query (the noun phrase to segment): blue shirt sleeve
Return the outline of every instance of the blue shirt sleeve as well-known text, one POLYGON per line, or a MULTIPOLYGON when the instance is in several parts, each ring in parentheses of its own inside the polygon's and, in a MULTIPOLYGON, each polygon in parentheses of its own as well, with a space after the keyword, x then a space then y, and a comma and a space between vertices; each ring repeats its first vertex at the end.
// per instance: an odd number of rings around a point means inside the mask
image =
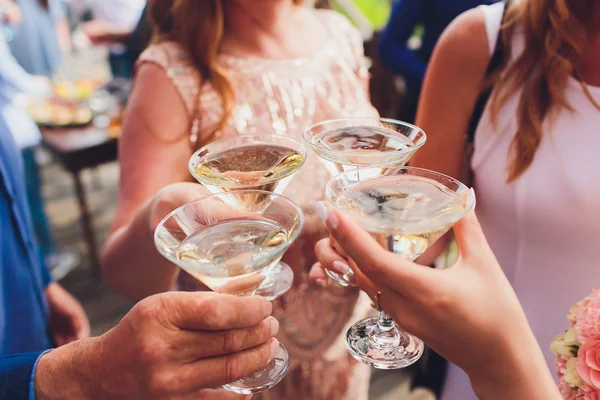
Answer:
POLYGON ((33 378, 38 361, 45 352, 30 353, 0 357, 0 398, 14 400, 35 400, 35 394, 33 385, 34 381, 33 378))
POLYGON ((55 23, 61 20, 66 17, 66 4, 61 0, 50 0, 48 4, 49 8, 49 13, 53 22, 55 23))
POLYGON ((425 1, 421 0, 398 0, 394 5, 388 24, 382 33, 379 47, 381 60, 396 73, 404 76, 409 86, 417 85, 420 87, 424 78, 427 65, 411 50, 407 46, 407 42, 412 35, 416 26, 423 21, 423 17, 425 13, 425 1))
POLYGON ((46 95, 47 88, 42 87, 38 81, 31 75, 24 70, 13 56, 2 32, 0 32, 0 59, 3 62, 0 62, 0 85, 5 85, 19 92, 36 95, 46 95))
POLYGON ((54 281, 50 270, 47 265, 40 249, 38 247, 38 254, 40 255, 39 258, 41 259, 40 264, 41 271, 42 287, 45 289, 48 285, 54 281))

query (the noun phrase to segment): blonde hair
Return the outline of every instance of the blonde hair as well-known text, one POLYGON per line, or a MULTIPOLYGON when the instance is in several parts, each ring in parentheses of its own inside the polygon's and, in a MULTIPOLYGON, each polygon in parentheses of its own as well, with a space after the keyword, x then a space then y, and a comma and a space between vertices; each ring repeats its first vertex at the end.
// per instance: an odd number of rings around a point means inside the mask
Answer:
MULTIPOLYGON (((507 182, 512 182, 519 178, 530 166, 541 143, 543 123, 551 114, 563 109, 575 111, 566 98, 565 93, 569 78, 573 75, 577 76, 577 68, 581 61, 582 55, 588 44, 588 33, 592 26, 594 5, 598 0, 522 0, 512 4, 507 11, 503 28, 503 43, 506 50, 505 65, 501 66, 491 104, 492 120, 494 122, 499 111, 506 103, 508 99, 522 89, 517 110, 517 131, 512 143, 507 182), (517 29, 522 30, 525 41, 524 51, 509 65, 513 35, 517 29)), ((585 93, 596 106, 600 108, 591 95, 586 85, 582 82, 585 93)))
MULTIPOLYGON (((232 113, 235 95, 232 84, 227 72, 218 62, 218 57, 226 25, 225 16, 226 0, 149 0, 150 17, 154 28, 154 42, 169 41, 177 42, 187 51, 192 62, 198 71, 203 83, 207 82, 211 84, 221 98, 223 110, 223 114, 217 126, 208 132, 211 136, 225 126, 232 113)), ((304 0, 293 0, 295 4, 303 4, 304 0)))

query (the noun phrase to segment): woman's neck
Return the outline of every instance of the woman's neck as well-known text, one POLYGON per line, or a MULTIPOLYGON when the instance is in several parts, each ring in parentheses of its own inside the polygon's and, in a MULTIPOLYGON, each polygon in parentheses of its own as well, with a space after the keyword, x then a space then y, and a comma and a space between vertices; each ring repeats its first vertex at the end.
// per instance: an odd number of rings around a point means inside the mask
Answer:
POLYGON ((221 52, 239 55, 254 56, 269 58, 289 58, 301 56, 306 51, 305 44, 300 39, 307 29, 307 22, 305 18, 300 18, 299 12, 303 11, 303 7, 295 5, 292 0, 230 0, 226 3, 225 12, 225 35, 222 43, 221 52))
POLYGON ((225 18, 228 23, 228 29, 231 31, 238 31, 245 35, 247 29, 262 31, 262 34, 268 34, 272 36, 279 36, 285 33, 286 28, 297 9, 292 0, 231 0, 225 3, 225 18))

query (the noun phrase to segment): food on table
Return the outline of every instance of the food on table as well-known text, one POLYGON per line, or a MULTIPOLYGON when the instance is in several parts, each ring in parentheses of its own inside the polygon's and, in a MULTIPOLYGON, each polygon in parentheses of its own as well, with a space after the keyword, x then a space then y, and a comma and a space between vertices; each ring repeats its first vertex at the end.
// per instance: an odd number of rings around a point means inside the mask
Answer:
POLYGON ((53 100, 50 100, 32 104, 29 107, 29 111, 33 118, 39 125, 54 126, 84 125, 90 123, 93 117, 93 113, 87 105, 74 103, 70 103, 53 100))

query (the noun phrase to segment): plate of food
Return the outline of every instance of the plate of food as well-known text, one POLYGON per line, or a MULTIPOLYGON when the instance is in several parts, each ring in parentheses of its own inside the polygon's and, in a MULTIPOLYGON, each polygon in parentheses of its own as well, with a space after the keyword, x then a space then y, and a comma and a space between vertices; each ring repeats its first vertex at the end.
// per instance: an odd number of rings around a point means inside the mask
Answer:
POLYGON ((84 126, 92 122, 93 117, 93 113, 88 105, 81 103, 74 103, 62 101, 55 99, 50 99, 43 101, 30 104, 28 108, 30 114, 39 126, 49 128, 57 128, 80 127, 84 126))
POLYGON ((89 99, 93 94, 96 89, 102 85, 100 81, 89 79, 80 79, 73 81, 58 81, 54 83, 54 94, 57 98, 69 101, 84 101, 89 99))

